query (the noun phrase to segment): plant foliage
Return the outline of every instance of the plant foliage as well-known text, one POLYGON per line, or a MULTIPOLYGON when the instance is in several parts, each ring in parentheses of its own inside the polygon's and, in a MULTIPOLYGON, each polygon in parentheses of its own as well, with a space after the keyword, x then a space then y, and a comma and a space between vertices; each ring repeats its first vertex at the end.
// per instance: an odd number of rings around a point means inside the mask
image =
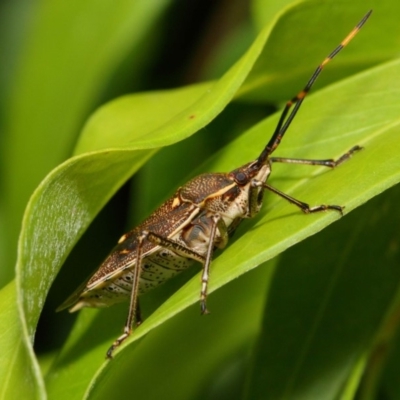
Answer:
POLYGON ((398 325, 400 268, 399 158, 400 72, 398 21, 399 6, 392 2, 296 1, 215 2, 214 7, 158 0, 153 2, 72 0, 68 2, 37 2, 3 5, 1 37, 8 58, 0 73, 3 86, 2 105, 0 235, 1 288, 0 342, 3 352, 0 362, 0 399, 103 399, 107 398, 242 399, 397 399, 400 392, 396 371, 399 367, 398 325), (333 171, 307 166, 275 165, 270 184, 310 204, 328 203, 345 205, 344 217, 332 212, 306 216, 280 198, 267 193, 263 209, 255 219, 243 223, 224 252, 216 252, 209 288, 210 317, 198 317, 199 269, 194 269, 142 297, 146 320, 117 351, 114 361, 104 361, 105 351, 123 327, 127 304, 104 310, 82 310, 73 322, 66 313, 54 316, 53 309, 98 264, 125 229, 130 229, 190 177, 202 172, 229 171, 257 157, 275 128, 282 103, 300 90, 316 67, 371 7, 374 11, 369 22, 348 46, 326 69, 278 148, 276 156, 322 159, 339 157, 357 143, 365 149, 333 171), (278 111, 268 116, 273 105, 278 111))

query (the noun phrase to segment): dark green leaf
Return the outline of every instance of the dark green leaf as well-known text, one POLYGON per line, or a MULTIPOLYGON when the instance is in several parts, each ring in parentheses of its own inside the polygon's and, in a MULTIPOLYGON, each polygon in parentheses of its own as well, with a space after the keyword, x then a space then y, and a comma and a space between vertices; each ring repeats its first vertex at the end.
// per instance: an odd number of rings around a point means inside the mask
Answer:
POLYGON ((348 376, 364 353, 369 349, 384 317, 395 299, 400 286, 400 255, 397 245, 400 241, 398 204, 400 200, 400 187, 397 186, 349 215, 329 229, 286 252, 281 256, 267 297, 262 330, 255 348, 248 389, 248 399, 287 399, 298 398, 323 400, 338 398, 348 376), (382 225, 387 228, 382 232, 382 225))

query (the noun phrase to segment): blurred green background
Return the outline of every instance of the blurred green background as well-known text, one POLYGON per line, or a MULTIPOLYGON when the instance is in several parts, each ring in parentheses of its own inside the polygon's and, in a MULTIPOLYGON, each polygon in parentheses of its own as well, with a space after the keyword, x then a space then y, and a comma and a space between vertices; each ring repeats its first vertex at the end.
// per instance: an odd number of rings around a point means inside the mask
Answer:
MULTIPOLYGON (((102 260, 122 233, 138 223, 195 172, 205 172, 201 165, 214 155, 242 133, 278 109, 283 102, 299 91, 322 58, 336 45, 370 7, 375 11, 365 30, 318 81, 315 92, 330 83, 396 59, 400 53, 400 31, 397 24, 400 6, 391 1, 321 1, 201 0, 99 1, 1 0, 0 5, 0 110, 0 283, 5 310, 9 310, 10 319, 2 318, 1 331, 15 323, 27 348, 24 358, 16 352, 13 374, 0 374, 7 381, 2 398, 24 398, 18 383, 23 377, 30 383, 28 392, 32 398, 59 397, 122 398, 129 389, 140 398, 161 398, 175 393, 175 398, 302 398, 359 398, 400 399, 397 325, 398 281, 400 277, 398 189, 394 187, 322 233, 287 251, 283 256, 229 284, 216 293, 210 322, 199 318, 193 306, 166 322, 109 366, 98 361, 79 359, 89 341, 98 343, 100 355, 124 319, 127 306, 82 316, 71 332, 76 315, 54 314, 54 310, 102 260), (162 107, 144 102, 162 98, 162 91, 219 79, 247 50, 264 26, 272 27, 264 51, 235 97, 215 119, 205 127, 199 125, 199 134, 158 150, 156 142, 141 154, 132 163, 132 170, 142 167, 131 180, 129 170, 111 187, 102 201, 114 196, 94 219, 97 209, 91 209, 87 230, 74 232, 76 242, 46 299, 35 336, 35 349, 44 370, 49 369, 45 384, 27 343, 33 327, 24 324, 22 309, 29 310, 31 300, 26 286, 31 264, 24 250, 25 242, 36 243, 46 228, 48 236, 59 235, 53 220, 35 221, 34 207, 41 208, 40 198, 33 198, 22 229, 27 233, 17 248, 24 212, 31 196, 43 180, 69 158, 113 147, 123 127, 113 110, 122 110, 122 103, 107 103, 124 95, 137 93, 136 103, 145 105, 149 122, 163 120, 174 107, 168 91, 162 107), (18 298, 12 290, 17 256, 19 260, 18 298), (91 371, 79 378, 82 366, 91 371), (78 379, 67 391, 72 376, 78 379), (116 329, 107 330, 112 320, 116 329)), ((149 314, 199 270, 188 271, 144 299, 144 314, 149 314)), ((45 205, 55 213, 69 208, 61 204, 65 187, 60 186, 57 197, 45 205)), ((76 205, 66 190, 65 204, 70 204, 71 215, 63 213, 60 221, 73 220, 76 205)), ((100 166, 89 160, 86 174, 95 177, 100 166)), ((49 245, 60 265, 63 258, 49 245)), ((386 115, 377 102, 376 113, 386 115)), ((46 243, 41 242, 41 252, 46 253, 46 243)), ((36 286, 42 277, 35 271, 36 286)), ((181 140, 171 137, 166 145, 181 140)))

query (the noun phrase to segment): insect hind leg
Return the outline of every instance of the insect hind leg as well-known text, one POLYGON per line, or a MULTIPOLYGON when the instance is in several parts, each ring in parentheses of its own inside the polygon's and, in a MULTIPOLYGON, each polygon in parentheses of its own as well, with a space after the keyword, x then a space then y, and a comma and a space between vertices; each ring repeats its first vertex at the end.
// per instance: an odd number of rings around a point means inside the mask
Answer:
POLYGON ((122 342, 126 340, 130 335, 132 331, 132 325, 133 321, 132 316, 134 313, 136 326, 141 325, 142 321, 139 299, 136 298, 136 306, 131 311, 131 306, 128 313, 127 321, 124 327, 124 333, 115 340, 112 345, 107 352, 106 358, 111 359, 113 358, 113 354, 114 350, 122 344, 122 342))
POLYGON ((183 256, 192 258, 202 263, 203 265, 203 270, 201 280, 200 305, 201 314, 209 314, 206 304, 210 269, 215 243, 216 234, 218 229, 220 235, 221 243, 217 246, 224 247, 228 240, 228 235, 227 228, 224 221, 220 215, 216 214, 207 218, 202 222, 209 223, 211 227, 208 248, 205 257, 197 253, 189 248, 156 234, 152 233, 148 233, 148 239, 154 243, 174 251, 183 256))
POLYGON ((138 299, 139 287, 141 267, 143 258, 143 245, 146 240, 152 243, 168 249, 172 250, 180 255, 191 258, 203 263, 205 262, 205 258, 192 250, 178 243, 155 233, 148 231, 143 231, 138 237, 138 243, 136 255, 136 264, 133 270, 132 289, 128 314, 124 328, 123 334, 116 339, 108 350, 106 356, 109 360, 113 358, 113 352, 131 335, 134 319, 139 326, 142 322, 138 299))
POLYGON ((116 339, 108 350, 106 356, 109 360, 113 358, 113 353, 117 347, 118 347, 131 335, 134 316, 139 316, 140 319, 140 311, 137 310, 137 304, 139 287, 141 266, 142 260, 143 244, 147 237, 147 233, 143 232, 138 237, 138 243, 136 253, 136 264, 133 270, 132 289, 131 294, 128 314, 126 322, 124 328, 123 334, 116 339))

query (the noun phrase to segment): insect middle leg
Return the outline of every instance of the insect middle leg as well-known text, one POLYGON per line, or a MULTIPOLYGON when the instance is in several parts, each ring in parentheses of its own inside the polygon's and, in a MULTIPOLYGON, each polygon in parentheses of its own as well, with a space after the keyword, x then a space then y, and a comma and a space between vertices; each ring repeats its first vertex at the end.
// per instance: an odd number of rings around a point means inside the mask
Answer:
POLYGON ((202 283, 200 298, 200 302, 201 314, 209 314, 209 312, 206 305, 206 301, 208 289, 209 274, 215 243, 216 234, 218 229, 220 236, 221 241, 219 247, 221 248, 225 246, 228 240, 228 231, 225 223, 223 219, 219 215, 215 214, 210 217, 209 220, 211 224, 211 229, 208 248, 203 268, 202 279, 201 277, 202 283))
POLYGON ((193 223, 193 227, 198 224, 203 227, 206 226, 210 228, 207 251, 204 259, 204 257, 190 249, 186 247, 157 235, 149 233, 149 238, 154 244, 158 244, 176 252, 180 255, 192 258, 202 263, 203 265, 203 270, 201 280, 201 285, 200 302, 201 314, 208 314, 209 312, 206 306, 206 302, 208 287, 209 275, 211 262, 216 240, 217 228, 220 236, 218 247, 222 248, 225 246, 228 240, 228 234, 226 225, 223 219, 218 214, 214 214, 211 216, 203 216, 193 223))
POLYGON ((192 250, 169 240, 155 235, 149 237, 154 243, 170 249, 176 252, 180 255, 192 258, 203 264, 203 269, 201 279, 200 306, 201 314, 208 314, 209 312, 206 306, 206 302, 211 263, 213 254, 215 247, 220 248, 225 247, 228 241, 228 229, 222 217, 218 213, 208 212, 202 212, 191 224, 190 228, 187 232, 185 239, 187 243, 195 246, 200 242, 206 243, 205 256, 198 254, 192 250))

